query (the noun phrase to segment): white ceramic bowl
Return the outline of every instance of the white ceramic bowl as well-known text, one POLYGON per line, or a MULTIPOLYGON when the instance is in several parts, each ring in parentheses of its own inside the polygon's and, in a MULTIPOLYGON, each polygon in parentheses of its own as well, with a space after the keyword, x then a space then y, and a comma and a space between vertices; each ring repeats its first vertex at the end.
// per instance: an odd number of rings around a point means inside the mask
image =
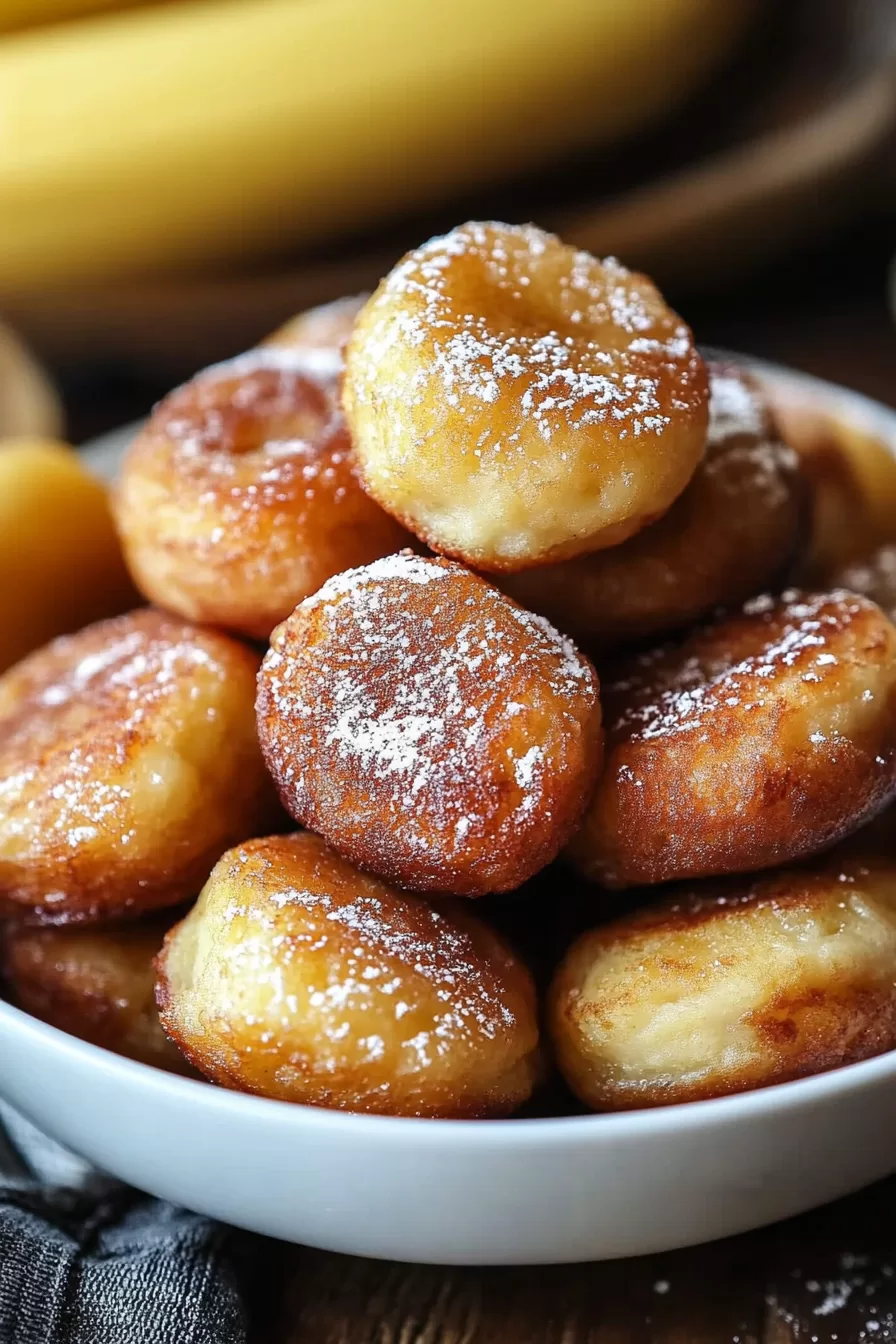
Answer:
MULTIPOLYGON (((86 1045, 0 1002, 0 1095, 51 1135, 108 1172, 145 1190, 245 1228, 327 1249, 399 1260, 468 1264, 548 1263, 644 1254, 733 1234, 832 1200, 896 1170, 896 1052, 813 1078, 730 1098, 618 1115, 480 1122, 395 1119, 337 1113, 235 1094, 148 1068, 86 1045)), ((795 397, 878 434, 896 448, 896 413, 817 381, 759 365, 760 372, 784 398, 795 397)))

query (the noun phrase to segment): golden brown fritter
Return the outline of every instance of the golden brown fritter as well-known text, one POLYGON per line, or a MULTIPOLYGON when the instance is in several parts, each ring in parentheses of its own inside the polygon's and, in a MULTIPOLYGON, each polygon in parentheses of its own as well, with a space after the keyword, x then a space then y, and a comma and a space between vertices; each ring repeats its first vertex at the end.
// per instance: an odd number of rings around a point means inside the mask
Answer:
POLYGON ((169 934, 159 961, 158 999, 164 1028, 201 1072, 226 1087, 310 1105, 388 1114, 474 1118, 509 1114, 528 1098, 539 1070, 537 1010, 531 976, 494 933, 459 905, 433 906, 417 896, 401 893, 354 869, 312 834, 249 841, 221 859, 193 911, 169 934))
POLYGON ((302 312, 290 320, 262 342, 263 347, 278 347, 296 350, 309 357, 312 366, 324 373, 340 374, 344 365, 344 349, 353 329, 357 316, 369 297, 367 293, 336 300, 302 312))
POLYGON ((20 928, 7 930, 0 941, 3 976, 17 1004, 32 1015, 79 1038, 135 1060, 169 1070, 187 1071, 189 1065, 163 1032, 155 1002, 155 972, 153 963, 171 919, 110 928, 20 928))
POLYGON ((688 486, 662 518, 620 545, 552 565, 531 568, 501 578, 500 587, 531 610, 539 611, 588 650, 682 629, 720 606, 732 606, 765 589, 792 561, 803 534, 807 511, 806 490, 794 451, 777 441, 759 390, 744 373, 732 365, 710 364, 710 424, 706 453, 688 486))
POLYGON ((553 858, 579 821, 598 772, 602 746, 597 678, 589 662, 563 636, 460 565, 403 553, 333 578, 275 631, 259 677, 258 718, 261 747, 288 811, 356 864, 410 889, 472 895, 516 887, 553 858))
POLYGON ((253 703, 257 655, 230 638, 147 609, 90 626, 35 653, 0 678, 0 914, 28 915, 47 922, 96 921, 179 903, 195 893, 224 849, 238 840, 272 827, 277 807, 255 737, 253 703))
POLYGON ((189 619, 207 622, 264 641, 274 626, 333 574, 403 547, 408 535, 364 493, 358 482, 350 437, 338 404, 336 375, 321 375, 301 352, 267 348, 208 369, 164 399, 130 449, 123 467, 116 500, 117 523, 134 579, 147 598, 189 619))
POLYGON ((896 545, 884 545, 864 557, 843 566, 834 573, 833 580, 836 586, 864 595, 879 605, 891 620, 896 621, 896 545))
POLYGON ((511 571, 617 544, 663 514, 685 487, 704 451, 708 412, 707 375, 688 328, 668 307, 653 283, 610 260, 602 262, 531 226, 468 223, 408 254, 387 276, 359 316, 346 351, 343 397, 365 486, 382 505, 432 547, 486 571, 511 571))
POLYGON ((582 828, 571 846, 571 856, 587 875, 609 886, 626 886, 760 869, 822 850, 870 819, 896 793, 896 630, 874 603, 844 592, 810 596, 792 592, 780 599, 756 598, 741 613, 692 634, 683 644, 623 660, 604 681, 603 698, 607 732, 607 764, 582 828))
POLYGON ((879 545, 896 542, 896 456, 892 439, 883 439, 859 417, 851 417, 848 409, 837 415, 828 407, 819 407, 811 393, 798 384, 792 389, 773 382, 769 385, 774 417, 782 438, 796 450, 810 487, 811 517, 809 543, 797 575, 800 584, 826 588, 834 586, 836 572, 845 564, 863 557, 879 545))
POLYGON ((583 935, 574 943, 557 971, 549 996, 548 1025, 560 1067, 573 1091, 594 1110, 615 1110, 683 1102, 752 1089, 825 1071, 896 1048, 896 866, 884 864, 822 865, 679 890, 662 901, 583 935))

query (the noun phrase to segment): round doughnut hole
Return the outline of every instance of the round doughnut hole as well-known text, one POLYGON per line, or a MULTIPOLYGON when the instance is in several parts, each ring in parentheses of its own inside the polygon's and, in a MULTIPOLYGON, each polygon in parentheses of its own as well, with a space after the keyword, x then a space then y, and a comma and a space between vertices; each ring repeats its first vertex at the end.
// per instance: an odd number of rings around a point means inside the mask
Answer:
POLYGON ((81 1039, 143 1063, 178 1072, 186 1072, 189 1066, 162 1030, 155 1001, 155 972, 153 963, 171 920, 153 920, 145 923, 109 928, 11 928, 5 932, 0 955, 3 977, 15 1002, 31 1015, 81 1039))
POLYGON ((688 330, 648 278, 631 273, 614 260, 600 261, 531 226, 469 223, 407 255, 386 278, 360 313, 347 348, 343 398, 366 488, 385 508, 433 548, 487 571, 509 571, 618 544, 666 511, 688 483, 704 451, 708 413, 707 373, 688 330))
POLYGON ((333 574, 401 548, 408 535, 364 493, 357 480, 351 439, 339 408, 335 376, 320 374, 301 352, 267 348, 208 369, 162 401, 131 448, 123 466, 116 499, 117 522, 129 566, 141 591, 152 601, 186 618, 212 624, 258 640, 267 640, 274 625, 333 574))
POLYGON ((194 896, 223 850, 234 842, 275 826, 279 809, 257 745, 253 708, 258 656, 235 640, 151 610, 140 610, 56 640, 0 677, 0 914, 56 923, 103 921, 180 903, 194 896))
POLYGON ((410 889, 473 896, 517 887, 554 857, 578 823, 592 790, 603 754, 597 679, 591 664, 544 620, 526 611, 458 564, 404 553, 333 578, 275 631, 259 677, 257 708, 261 747, 287 810, 357 865, 410 889))
POLYGON ((843 590, 814 596, 791 591, 779 599, 755 598, 741 612, 693 634, 683 643, 621 660, 605 677, 603 698, 608 733, 606 766, 583 825, 569 854, 588 876, 608 886, 620 887, 762 869, 824 849, 870 820, 896 792, 896 629, 875 604, 843 590))
POLYGON ((784 871, 767 876, 686 888, 653 905, 580 936, 561 962, 549 994, 548 1023, 558 1064, 572 1090, 593 1110, 620 1110, 692 1101, 767 1086, 846 1065, 896 1047, 896 866, 876 864, 784 871))
POLYGON ((312 834, 251 841, 223 856, 193 910, 168 937, 159 960, 158 996, 164 1028, 205 1076, 227 1087, 309 1105, 385 1114, 469 1118, 508 1115, 527 1099, 540 1072, 536 998, 529 973, 490 929, 457 904, 437 907, 358 872, 312 834))

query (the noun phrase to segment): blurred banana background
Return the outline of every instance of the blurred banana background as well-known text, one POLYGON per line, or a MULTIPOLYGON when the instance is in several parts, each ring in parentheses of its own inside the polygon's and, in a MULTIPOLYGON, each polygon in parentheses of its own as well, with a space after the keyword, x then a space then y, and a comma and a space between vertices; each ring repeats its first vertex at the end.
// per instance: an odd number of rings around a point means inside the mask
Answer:
MULTIPOLYGON (((495 0, 0 0, 0 313, 50 364, 66 373, 114 360, 167 380, 251 342, 301 308, 370 286, 409 244, 470 214, 533 220, 598 253, 615 252, 668 284, 699 290, 790 246, 854 208, 858 181, 878 180, 875 155, 896 126, 896 71, 875 29, 890 0, 495 0)), ((27 384, 41 430, 56 432, 59 412, 32 375, 27 384)), ((5 415, 0 341, 0 434, 5 415)), ((6 432, 22 432, 21 406, 6 432)))
POLYGON ((65 443, 62 404, 40 360, 59 376, 82 435, 143 412, 150 399, 202 365, 249 346, 303 308, 371 287, 406 247, 466 216, 533 219, 598 254, 617 253, 691 301, 731 285, 771 257, 797 254, 814 236, 896 194, 896 65, 894 0, 128 0, 0 0, 0 318, 0 447, 0 668, 48 636, 135 602, 114 533, 107 493, 65 443))
POLYGON ((124 9, 73 0, 15 0, 1 18, 0 61, 0 295, 115 277, 181 271, 344 235, 479 183, 510 176, 578 147, 598 145, 643 126, 684 96, 729 49, 754 7, 746 0, 452 0, 450 5, 419 0, 186 0, 124 9))

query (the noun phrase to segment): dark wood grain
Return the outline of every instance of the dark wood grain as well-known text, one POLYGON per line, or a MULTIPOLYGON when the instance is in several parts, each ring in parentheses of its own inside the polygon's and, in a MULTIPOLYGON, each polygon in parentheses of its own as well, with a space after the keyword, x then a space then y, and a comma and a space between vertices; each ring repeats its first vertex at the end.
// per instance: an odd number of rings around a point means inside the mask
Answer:
POLYGON ((707 1246, 633 1260, 540 1268, 442 1268, 369 1261, 296 1248, 287 1249, 273 1279, 278 1301, 265 1344, 876 1344, 896 1342, 896 1179, 829 1207, 772 1228, 707 1246))

